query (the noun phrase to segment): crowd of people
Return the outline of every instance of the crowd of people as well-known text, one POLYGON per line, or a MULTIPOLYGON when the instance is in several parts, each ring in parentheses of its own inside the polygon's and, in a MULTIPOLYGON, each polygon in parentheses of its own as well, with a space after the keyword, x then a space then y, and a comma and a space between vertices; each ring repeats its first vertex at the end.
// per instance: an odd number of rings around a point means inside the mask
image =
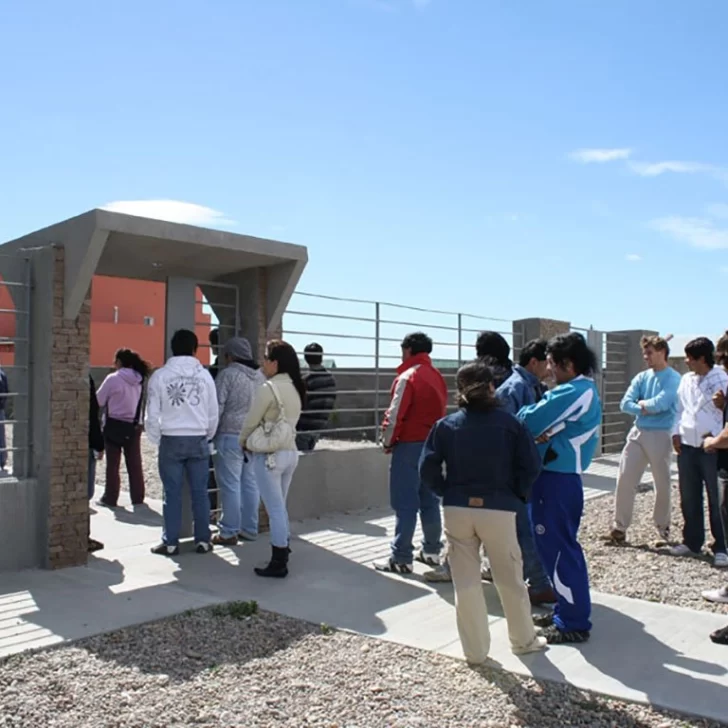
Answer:
MULTIPOLYGON (((411 575, 415 559, 434 568, 425 574, 427 581, 453 581, 458 630, 467 661, 481 665, 489 655, 490 639, 482 579, 494 582, 504 608, 513 653, 524 654, 555 644, 587 642, 592 630, 588 568, 577 537, 584 506, 582 475, 596 454, 603 413, 595 380, 598 359, 581 334, 572 333, 526 342, 514 364, 507 341, 497 332, 482 332, 476 342, 476 359, 459 368, 456 379, 456 411, 448 415, 448 386, 432 361, 432 339, 421 331, 405 336, 388 407, 381 426, 380 444, 391 457, 389 487, 396 528, 389 557, 373 565, 378 571, 411 575), (422 544, 415 550, 414 540, 418 517, 423 531, 422 544), (531 606, 554 606, 550 611, 532 617, 531 606)), ((306 347, 304 355, 308 368, 304 377, 296 350, 283 340, 270 340, 258 365, 247 340, 238 336, 226 342, 210 371, 197 358, 198 341, 193 331, 179 330, 171 340, 172 357, 155 373, 132 350, 117 351, 115 367, 96 393, 91 381, 89 498, 97 459, 107 453, 106 489, 99 503, 112 509, 117 506, 121 453, 125 457, 133 505, 145 501, 140 452, 142 421, 149 441, 158 447, 158 466, 164 492, 164 534, 152 553, 172 557, 179 553, 184 477, 191 491, 195 548, 198 553, 257 539, 259 503, 262 499, 270 522, 271 558, 265 566, 254 568, 259 576, 282 578, 288 574, 290 535, 286 500, 301 452, 313 450, 335 407, 336 382, 323 365, 323 349, 316 343, 306 347), (209 464, 211 455, 222 509, 215 536, 210 529, 209 464)), ((646 369, 633 380, 622 401, 622 411, 636 417, 620 460, 613 527, 606 538, 616 545, 626 544, 638 485, 649 463, 655 484, 654 522, 660 542, 670 546, 672 451, 677 454, 683 525, 682 542, 669 549, 674 556, 699 555, 704 545, 703 490, 707 492, 714 566, 728 567, 728 429, 726 425, 728 333, 715 346, 706 338, 694 339, 685 349, 689 373, 682 377, 668 365, 669 344, 657 335, 641 340, 646 369)), ((702 595, 708 600, 728 603, 727 587, 702 595)), ((728 628, 710 636, 715 642, 728 642, 728 628)))
MULTIPOLYGON (((118 507, 121 454, 125 459, 133 508, 144 508, 145 488, 141 456, 141 436, 143 429, 150 443, 158 447, 158 467, 164 495, 162 541, 151 550, 158 555, 177 556, 182 525, 182 493, 186 479, 191 495, 195 551, 209 554, 215 545, 226 546, 257 539, 260 502, 264 504, 270 523, 272 555, 267 566, 255 569, 260 576, 286 577, 290 535, 285 502, 300 451, 312 451, 335 406, 335 380, 323 365, 323 349, 318 343, 307 345, 304 357, 308 367, 304 374, 293 346, 279 339, 268 342, 260 365, 254 360, 249 340, 238 336, 227 341, 211 367, 205 368, 197 357, 199 342, 193 331, 179 330, 171 340, 172 356, 154 374, 137 353, 125 348, 116 352, 113 372, 107 376, 97 391, 91 378, 89 442, 89 500, 94 496, 96 462, 106 457, 106 487, 97 505, 112 509, 118 507), (209 496, 210 457, 213 464, 221 511, 215 536, 210 527, 211 502, 209 496), (307 417, 306 441, 298 441, 296 426, 307 417)), ((89 551, 104 548, 100 542, 90 538, 89 551)))
MULTIPOLYGON (((627 531, 631 527, 636 490, 649 463, 655 490, 653 518, 658 537, 657 546, 670 546, 672 505, 671 466, 674 451, 677 457, 680 505, 683 521, 681 540, 669 549, 675 557, 698 557, 706 544, 704 501, 707 496, 709 525, 713 541, 706 545, 716 568, 728 568, 728 429, 727 423, 728 361, 728 331, 715 344, 706 337, 694 338, 685 347, 685 361, 689 371, 681 377, 668 363, 670 352, 668 340, 658 336, 643 337, 641 344, 646 368, 633 379, 621 402, 621 411, 636 418, 622 453, 615 497, 614 523, 606 539, 617 545, 627 543, 627 531)), ((718 603, 728 603, 728 586, 701 594, 706 600, 718 603)), ((715 643, 728 644, 728 627, 712 633, 711 638, 715 643)))

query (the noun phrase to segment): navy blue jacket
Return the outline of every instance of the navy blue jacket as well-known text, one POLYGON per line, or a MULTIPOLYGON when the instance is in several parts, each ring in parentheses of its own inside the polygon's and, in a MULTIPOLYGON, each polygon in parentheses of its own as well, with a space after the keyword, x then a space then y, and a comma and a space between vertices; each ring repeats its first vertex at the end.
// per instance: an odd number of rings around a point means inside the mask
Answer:
POLYGON ((521 503, 529 499, 532 486, 541 471, 541 459, 531 434, 515 417, 499 408, 484 412, 460 410, 438 421, 433 427, 423 448, 419 464, 419 471, 422 482, 443 499, 443 506, 473 507, 500 510, 515 511, 521 503))

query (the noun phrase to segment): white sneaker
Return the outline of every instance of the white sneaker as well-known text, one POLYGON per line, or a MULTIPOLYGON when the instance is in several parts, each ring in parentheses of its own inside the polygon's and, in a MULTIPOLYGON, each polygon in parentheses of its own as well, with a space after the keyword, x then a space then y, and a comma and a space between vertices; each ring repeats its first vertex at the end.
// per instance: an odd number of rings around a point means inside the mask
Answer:
POLYGON ((719 552, 714 554, 713 566, 716 568, 728 568, 728 553, 723 552, 719 552))
POLYGON ((671 556, 680 557, 694 557, 698 555, 694 552, 688 547, 684 544, 680 544, 671 548, 669 552, 671 556))
POLYGON ((546 638, 542 636, 536 636, 532 643, 525 647, 512 647, 511 650, 514 655, 523 655, 540 651, 546 649, 548 643, 546 638))
POLYGON ((711 602, 716 603, 728 604, 728 585, 719 589, 707 591, 702 592, 702 597, 706 600, 711 602))
POLYGON ((439 553, 435 554, 429 554, 421 550, 415 555, 415 560, 426 565, 435 567, 440 566, 441 562, 441 557, 439 553))

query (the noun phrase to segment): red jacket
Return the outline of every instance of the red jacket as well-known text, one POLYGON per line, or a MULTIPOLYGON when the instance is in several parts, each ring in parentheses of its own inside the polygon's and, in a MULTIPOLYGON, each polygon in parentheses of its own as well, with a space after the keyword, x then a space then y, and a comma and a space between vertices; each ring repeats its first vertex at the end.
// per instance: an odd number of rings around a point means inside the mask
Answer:
POLYGON ((429 355, 422 353, 410 357, 397 368, 397 375, 391 388, 391 402, 385 414, 382 425, 382 445, 388 449, 399 442, 425 442, 434 423, 445 416, 448 397, 447 385, 440 372, 433 366, 429 355))

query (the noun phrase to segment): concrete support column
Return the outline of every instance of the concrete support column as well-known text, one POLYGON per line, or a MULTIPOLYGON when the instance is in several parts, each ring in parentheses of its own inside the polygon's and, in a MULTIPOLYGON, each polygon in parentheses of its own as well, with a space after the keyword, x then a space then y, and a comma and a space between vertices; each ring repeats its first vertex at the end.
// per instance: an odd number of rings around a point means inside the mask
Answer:
POLYGON ((547 340, 559 334, 568 333, 571 326, 570 322, 540 318, 528 318, 514 321, 512 325, 513 335, 512 357, 516 362, 521 350, 525 344, 534 339, 543 338, 547 340))

